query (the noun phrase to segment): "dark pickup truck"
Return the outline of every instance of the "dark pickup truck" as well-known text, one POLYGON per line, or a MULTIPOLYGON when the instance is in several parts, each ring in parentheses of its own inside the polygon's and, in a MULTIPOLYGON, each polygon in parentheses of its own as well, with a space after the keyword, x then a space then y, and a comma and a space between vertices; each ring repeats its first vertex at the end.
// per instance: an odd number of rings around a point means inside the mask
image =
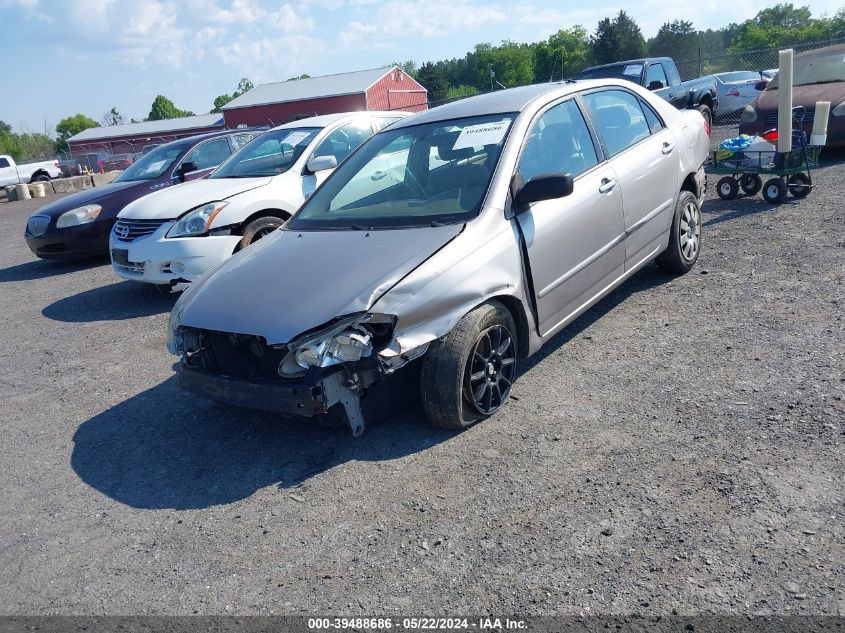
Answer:
POLYGON ((612 78, 628 80, 652 91, 679 109, 698 109, 705 118, 709 131, 718 103, 716 96, 716 81, 712 76, 682 82, 674 60, 666 57, 657 57, 629 60, 588 68, 582 71, 576 78, 580 80, 612 78))

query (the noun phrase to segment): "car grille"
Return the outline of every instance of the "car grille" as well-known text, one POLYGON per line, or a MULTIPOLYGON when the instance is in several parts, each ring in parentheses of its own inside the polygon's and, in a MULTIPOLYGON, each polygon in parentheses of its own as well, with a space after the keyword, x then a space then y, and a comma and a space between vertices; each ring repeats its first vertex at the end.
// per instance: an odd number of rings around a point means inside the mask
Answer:
POLYGON ((117 239, 123 242, 130 242, 138 238, 147 236, 153 234, 162 224, 172 221, 168 219, 162 220, 124 219, 118 219, 114 226, 113 231, 117 239))
MULTIPOLYGON (((778 111, 773 111, 775 112, 770 112, 765 115, 765 123, 768 125, 778 125, 778 111)), ((803 123, 806 125, 812 125, 814 120, 814 108, 807 108, 806 111, 803 123)))
POLYGON ((27 222, 27 229, 31 236, 38 237, 45 233, 50 223, 50 217, 37 215, 29 218, 27 222))

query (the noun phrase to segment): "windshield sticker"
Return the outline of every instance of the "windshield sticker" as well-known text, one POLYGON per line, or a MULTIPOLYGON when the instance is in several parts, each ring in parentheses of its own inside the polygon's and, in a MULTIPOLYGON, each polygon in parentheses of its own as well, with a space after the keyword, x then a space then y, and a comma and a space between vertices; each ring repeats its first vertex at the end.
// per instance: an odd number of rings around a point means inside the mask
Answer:
POLYGON ((280 143, 285 143, 296 146, 300 143, 310 135, 310 132, 304 131, 298 131, 289 133, 280 143))
POLYGON ((161 160, 152 163, 145 169, 143 173, 150 173, 155 172, 159 170, 164 166, 167 161, 165 160, 161 160))
POLYGON ((623 75, 637 76, 641 75, 643 67, 641 64, 630 64, 626 65, 623 71, 623 75))
POLYGON ((499 122, 474 125, 463 128, 452 149, 456 150, 487 145, 496 145, 501 142, 509 125, 510 121, 507 120, 499 122))

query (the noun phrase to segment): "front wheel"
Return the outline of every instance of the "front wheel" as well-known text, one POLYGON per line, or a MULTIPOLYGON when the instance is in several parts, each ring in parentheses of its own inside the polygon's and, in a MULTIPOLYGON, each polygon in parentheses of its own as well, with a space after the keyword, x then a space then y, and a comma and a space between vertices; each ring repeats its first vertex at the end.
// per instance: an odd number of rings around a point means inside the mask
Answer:
POLYGON ((447 336, 432 343, 423 360, 421 371, 421 395, 426 417, 433 426, 448 429, 464 429, 492 415, 507 401, 515 376, 517 352, 517 341, 513 318, 507 309, 497 301, 482 305, 467 314, 447 336))
POLYGON ((683 274, 692 269, 698 259, 701 243, 701 217, 699 204, 697 198, 690 192, 685 190, 680 192, 670 230, 669 246, 655 259, 658 266, 667 272, 683 274))
POLYGON ((284 224, 285 220, 275 216, 264 216, 255 219, 244 227, 242 240, 238 243, 237 250, 241 250, 273 232, 284 224))
POLYGON ((48 182, 51 180, 48 174, 39 174, 33 178, 33 182, 48 182))
POLYGON ((796 173, 789 177, 787 186, 789 191, 793 197, 799 198, 803 198, 810 194, 812 186, 809 177, 803 173, 796 173))
POLYGON ((738 193, 738 187, 737 180, 731 176, 725 176, 718 181, 716 189, 719 197, 724 200, 729 201, 735 199, 738 193))
POLYGON ((756 174, 746 174, 740 180, 740 186, 744 193, 750 196, 754 196, 762 190, 763 186, 763 181, 760 175, 756 174))

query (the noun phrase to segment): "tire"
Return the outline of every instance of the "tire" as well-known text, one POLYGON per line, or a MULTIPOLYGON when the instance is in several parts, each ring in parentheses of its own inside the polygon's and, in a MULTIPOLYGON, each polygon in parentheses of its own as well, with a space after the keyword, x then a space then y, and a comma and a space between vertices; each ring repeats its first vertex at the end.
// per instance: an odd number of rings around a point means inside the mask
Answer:
POLYGON ((684 190, 679 195, 671 227, 668 247, 656 258, 656 262, 660 268, 668 272, 678 274, 684 274, 693 268, 698 258, 701 248, 701 217, 699 204, 697 199, 691 192, 684 190))
POLYGON ((711 136, 713 117, 712 112, 709 106, 705 104, 701 104, 697 106, 697 109, 705 120, 705 127, 708 137, 711 136))
POLYGON ((47 182, 51 180, 50 176, 42 173, 37 175, 33 177, 31 182, 47 182))
POLYGON ((276 216, 263 216, 255 219, 245 226, 243 230, 243 236, 237 247, 238 251, 243 249, 270 233, 284 224, 285 220, 276 216))
POLYGON ((465 429, 493 415, 507 400, 515 375, 517 352, 516 331, 511 313, 497 301, 482 305, 465 315, 454 329, 444 338, 433 342, 423 359, 420 384, 423 407, 428 420, 434 427, 457 430, 465 429), (474 394, 482 393, 479 399, 474 394))
POLYGON ((716 189, 718 196, 722 199, 727 201, 735 199, 737 197, 739 186, 736 179, 731 176, 725 176, 718 181, 716 189))
POLYGON ((766 201, 773 204, 780 204, 785 200, 787 192, 787 187, 783 178, 772 178, 765 183, 763 190, 763 196, 766 201))
POLYGON ((763 181, 760 175, 756 174, 750 174, 746 175, 743 175, 740 179, 739 185, 743 192, 749 196, 753 196, 759 193, 763 187, 763 181))
POLYGON ((796 173, 789 177, 787 184, 787 187, 791 195, 796 198, 803 198, 810 194, 812 187, 810 179, 805 173, 796 173))

